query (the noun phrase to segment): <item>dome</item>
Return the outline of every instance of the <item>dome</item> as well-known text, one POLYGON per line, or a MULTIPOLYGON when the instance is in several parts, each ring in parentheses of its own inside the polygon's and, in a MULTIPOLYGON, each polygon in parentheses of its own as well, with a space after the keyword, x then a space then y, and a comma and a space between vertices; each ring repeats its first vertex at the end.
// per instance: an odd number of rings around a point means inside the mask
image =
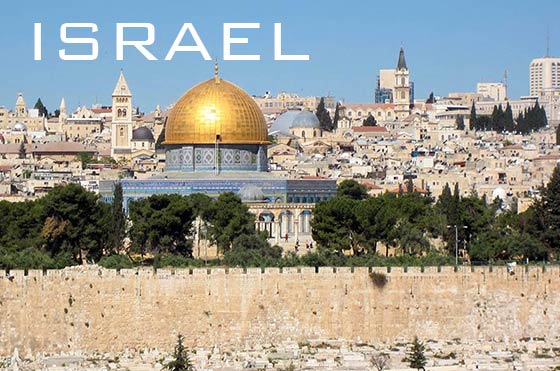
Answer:
POLYGON ((238 193, 243 202, 258 202, 263 201, 265 197, 263 191, 258 187, 254 185, 246 185, 242 187, 241 187, 238 193))
POLYGON ((133 131, 132 138, 133 141, 147 141, 154 142, 154 138, 151 130, 145 126, 141 126, 133 131))
POLYGON ((12 131, 26 131, 27 129, 26 125, 20 122, 18 122, 12 127, 12 131))
POLYGON ((234 84, 216 76, 216 77, 196 85, 184 94, 177 102, 171 111, 167 120, 165 135, 165 144, 214 144, 216 140, 216 135, 220 135, 222 144, 268 144, 268 137, 266 121, 256 102, 243 90, 234 84))
POLYGON ((313 127, 318 128, 320 127, 320 123, 317 117, 313 112, 305 110, 306 111, 301 111, 294 119, 291 126, 292 127, 302 128, 303 127, 313 127))
POLYGON ((290 110, 283 113, 276 118, 272 125, 270 132, 273 133, 278 132, 289 133, 289 129, 292 125, 292 123, 297 115, 298 115, 302 112, 298 110, 290 110))
POLYGON ((318 119, 314 113, 310 111, 306 110, 302 111, 298 110, 290 110, 281 114, 274 122, 271 128, 271 133, 279 132, 288 133, 290 128, 303 128, 308 127, 315 128, 320 128, 320 123, 318 119))

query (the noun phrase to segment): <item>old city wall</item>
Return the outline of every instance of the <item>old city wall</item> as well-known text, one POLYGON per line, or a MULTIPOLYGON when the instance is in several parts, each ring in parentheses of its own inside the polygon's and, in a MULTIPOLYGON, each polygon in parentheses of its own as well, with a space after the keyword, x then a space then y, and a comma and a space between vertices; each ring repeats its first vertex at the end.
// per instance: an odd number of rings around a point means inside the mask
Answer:
POLYGON ((215 344, 236 347, 275 343, 286 340, 301 341, 308 339, 345 339, 358 342, 409 340, 416 334, 424 339, 449 339, 476 340, 558 336, 560 330, 560 267, 516 267, 512 275, 503 267, 460 267, 456 272, 453 267, 413 268, 372 269, 387 275, 385 285, 373 279, 368 268, 287 268, 247 269, 152 270, 148 269, 115 271, 94 267, 32 272, 12 271, 8 276, 0 278, 0 354, 9 355, 17 347, 20 353, 87 351, 121 351, 127 348, 170 348, 177 333, 185 335, 188 346, 210 347, 215 344))

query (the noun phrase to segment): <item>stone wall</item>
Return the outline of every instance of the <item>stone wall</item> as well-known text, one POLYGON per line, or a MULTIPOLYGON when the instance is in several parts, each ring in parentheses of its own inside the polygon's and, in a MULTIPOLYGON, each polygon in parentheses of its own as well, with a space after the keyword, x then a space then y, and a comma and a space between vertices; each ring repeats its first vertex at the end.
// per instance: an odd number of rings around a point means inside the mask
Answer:
POLYGON ((215 344, 239 347, 312 339, 344 339, 356 342, 409 341, 415 334, 424 339, 475 341, 489 339, 511 340, 527 337, 552 337, 560 333, 560 267, 515 267, 512 275, 503 267, 460 267, 456 272, 453 267, 415 268, 374 268, 373 272, 382 272, 376 279, 367 268, 302 268, 235 269, 153 270, 149 269, 113 271, 91 266, 45 271, 12 271, 0 278, 0 355, 9 355, 16 346, 22 354, 41 352, 105 351, 121 351, 125 349, 168 348, 173 344, 177 333, 185 335, 188 346, 211 347, 215 344))

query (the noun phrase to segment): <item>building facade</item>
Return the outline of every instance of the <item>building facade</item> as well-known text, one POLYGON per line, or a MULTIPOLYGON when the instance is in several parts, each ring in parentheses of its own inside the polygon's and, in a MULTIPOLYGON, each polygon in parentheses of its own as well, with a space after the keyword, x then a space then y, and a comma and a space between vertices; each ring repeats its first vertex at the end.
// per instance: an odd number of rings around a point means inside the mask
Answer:
POLYGON ((531 96, 537 96, 542 92, 548 90, 560 90, 560 58, 555 58, 547 56, 548 57, 534 59, 531 61, 529 69, 530 93, 531 96))

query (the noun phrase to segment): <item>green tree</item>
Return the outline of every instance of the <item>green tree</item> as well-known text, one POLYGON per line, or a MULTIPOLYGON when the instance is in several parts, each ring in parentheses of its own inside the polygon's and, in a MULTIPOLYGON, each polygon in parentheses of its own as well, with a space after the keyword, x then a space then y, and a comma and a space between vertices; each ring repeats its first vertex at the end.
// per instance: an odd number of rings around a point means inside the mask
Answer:
POLYGON ((111 214, 112 220, 110 226, 111 226, 110 243, 110 248, 113 252, 118 253, 121 249, 123 245, 123 241, 126 235, 126 217, 124 212, 123 197, 123 192, 121 182, 115 184, 113 201, 111 205, 111 214))
POLYGON ((147 253, 160 254, 179 254, 191 257, 192 251, 192 228, 195 217, 195 210, 189 197, 185 197, 175 194, 169 195, 153 195, 145 199, 132 201, 129 206, 129 215, 131 222, 130 234, 132 245, 132 250, 143 255, 147 253))
POLYGON ((556 132, 556 145, 560 145, 560 124, 558 127, 557 125, 556 132))
POLYGON ((340 102, 337 102, 333 118, 333 129, 335 129, 335 131, 338 127, 338 123, 340 119, 340 109, 341 105, 340 102))
POLYGON ((370 113, 367 117, 367 118, 363 120, 363 126, 367 126, 369 127, 373 126, 377 126, 377 122, 374 116, 370 113))
POLYGON ((80 263, 85 259, 99 260, 103 254, 109 231, 109 226, 103 223, 106 214, 109 210, 108 205, 101 202, 96 194, 87 191, 78 184, 69 184, 62 186, 56 186, 44 197, 38 201, 41 207, 43 223, 41 233, 45 249, 53 255, 61 253, 70 253, 76 263, 80 263))
POLYGON ((186 349, 183 344, 184 338, 180 333, 177 337, 177 340, 172 357, 172 360, 165 364, 164 370, 173 371, 193 371, 194 367, 191 362, 186 349))
POLYGON ((41 98, 38 98, 37 102, 35 103, 34 108, 38 110, 40 115, 44 117, 48 117, 48 111, 46 107, 44 105, 41 100, 41 98))
POLYGON ((515 124, 513 119, 513 115, 511 106, 508 101, 506 108, 504 112, 504 128, 506 132, 513 133, 515 129, 515 124))
POLYGON ((322 97, 318 105, 315 113, 320 123, 320 126, 322 130, 327 131, 332 131, 333 129, 333 123, 328 110, 326 109, 325 104, 324 97, 322 97))
POLYGON ((19 148, 19 159, 25 159, 27 156, 25 144, 24 145, 23 140, 19 148))
POLYGON ((470 114, 469 122, 470 130, 479 130, 477 119, 477 116, 476 109, 474 101, 473 101, 470 114))
POLYGON ((88 164, 94 163, 95 162, 92 154, 90 153, 83 152, 79 153, 77 157, 78 159, 81 163, 82 169, 86 169, 88 164))
POLYGON ((351 251, 355 255, 360 253, 360 245, 363 240, 362 224, 359 219, 356 212, 360 202, 349 197, 336 197, 329 200, 321 202, 316 204, 313 213, 314 216, 310 223, 312 228, 312 234, 313 238, 317 243, 320 249, 329 254, 341 254, 345 251, 351 251))
POLYGON ((410 368, 420 369, 425 367, 427 363, 425 352, 426 349, 425 344, 421 343, 416 335, 408 351, 406 357, 402 360, 408 363, 410 368))
POLYGON ((367 188, 355 180, 347 179, 340 183, 337 187, 337 196, 346 196, 356 200, 361 200, 367 198, 368 196, 367 188))
POLYGON ((560 164, 557 164, 547 185, 541 192, 542 198, 534 204, 537 230, 541 230, 544 242, 551 248, 557 252, 560 248, 560 164))
POLYGON ((221 194, 216 201, 212 203, 208 211, 209 234, 211 241, 217 245, 219 250, 224 253, 231 249, 233 241, 238 237, 242 235, 249 235, 255 233, 254 219, 254 215, 250 213, 248 207, 242 203, 240 198, 236 194, 229 192, 221 194))
POLYGON ((456 124, 456 129, 459 130, 465 130, 465 126, 464 119, 463 115, 458 115, 456 118, 455 122, 456 124))
POLYGON ((156 150, 164 148, 163 147, 163 142, 165 141, 165 137, 166 125, 164 125, 156 141, 155 148, 156 150))
POLYGON ((430 92, 428 99, 427 98, 426 103, 431 104, 435 103, 434 93, 432 92, 430 92))

